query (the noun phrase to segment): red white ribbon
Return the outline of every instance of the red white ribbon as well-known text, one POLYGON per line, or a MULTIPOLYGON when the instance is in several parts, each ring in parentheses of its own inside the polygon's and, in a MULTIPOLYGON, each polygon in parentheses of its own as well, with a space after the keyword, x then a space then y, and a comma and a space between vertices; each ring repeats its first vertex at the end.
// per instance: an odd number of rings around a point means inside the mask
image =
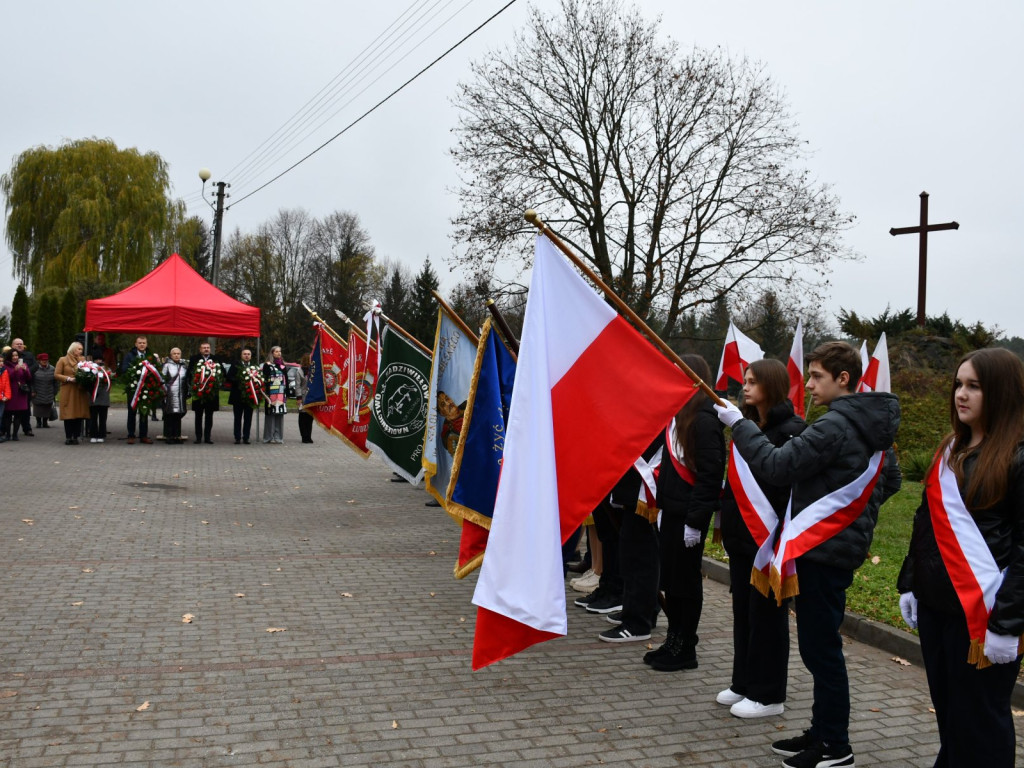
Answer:
POLYGON ((100 384, 105 382, 108 392, 111 385, 110 378, 105 369, 100 365, 92 361, 80 361, 75 367, 95 376, 92 395, 92 399, 95 400, 100 384))
POLYGON ((668 455, 678 475, 686 482, 692 486, 696 484, 696 478, 695 473, 684 464, 683 450, 681 445, 677 445, 675 441, 676 430, 675 419, 671 420, 666 428, 665 437, 668 455))
POLYGON ((152 364, 147 360, 143 360, 140 370, 140 378, 131 402, 132 410, 137 409, 138 402, 141 396, 145 382, 151 376, 155 377, 160 382, 160 374, 152 364))
POLYGON ((754 569, 762 573, 766 579, 769 574, 769 568, 774 554, 773 547, 774 541, 773 534, 778 526, 779 520, 776 512, 745 461, 733 443, 730 450, 730 458, 728 470, 728 482, 743 520, 754 541, 758 548, 754 561, 754 569))

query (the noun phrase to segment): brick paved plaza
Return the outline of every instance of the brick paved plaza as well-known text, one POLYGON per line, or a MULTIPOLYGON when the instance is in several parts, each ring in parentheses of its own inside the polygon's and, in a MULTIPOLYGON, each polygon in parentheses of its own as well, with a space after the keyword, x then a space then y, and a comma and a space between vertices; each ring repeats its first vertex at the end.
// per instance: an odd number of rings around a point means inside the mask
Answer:
MULTIPOLYGON (((793 647, 787 713, 781 718, 741 722, 712 700, 728 682, 731 646, 727 588, 708 580, 697 672, 658 673, 641 664, 642 644, 608 645, 595 640, 607 622, 570 606, 569 638, 546 643, 480 672, 470 672, 474 576, 458 582, 451 577, 459 530, 439 509, 425 507, 423 490, 388 481, 392 474, 375 457, 366 462, 317 429, 313 446, 299 443, 294 414, 286 418, 284 446, 232 445, 229 412, 217 413, 213 445, 126 445, 123 410, 111 410, 109 442, 66 447, 60 426, 0 447, 4 492, 0 562, 0 767, 21 768, 112 765, 206 767, 461 766, 773 766, 781 762, 767 747, 782 732, 800 731, 809 721, 810 681, 793 647)), ((851 736, 858 765, 929 766, 938 746, 922 668, 893 663, 892 654, 851 641, 847 653, 854 693, 851 736)))

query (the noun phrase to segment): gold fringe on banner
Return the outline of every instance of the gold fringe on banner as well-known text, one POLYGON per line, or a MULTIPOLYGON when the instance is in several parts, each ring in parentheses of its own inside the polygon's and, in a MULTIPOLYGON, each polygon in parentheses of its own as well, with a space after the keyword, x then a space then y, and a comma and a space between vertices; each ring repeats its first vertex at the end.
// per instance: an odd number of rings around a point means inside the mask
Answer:
POLYGON ((656 524, 659 510, 656 506, 650 505, 643 501, 638 501, 635 511, 635 514, 646 519, 650 524, 656 524))

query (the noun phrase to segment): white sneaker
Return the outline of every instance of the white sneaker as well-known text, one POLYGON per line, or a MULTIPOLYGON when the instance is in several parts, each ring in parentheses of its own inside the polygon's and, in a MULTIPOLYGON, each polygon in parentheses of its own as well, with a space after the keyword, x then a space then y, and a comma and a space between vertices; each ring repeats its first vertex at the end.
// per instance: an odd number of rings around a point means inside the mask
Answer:
POLYGON ((758 718, 782 715, 784 711, 784 703, 763 704, 743 697, 743 699, 730 707, 730 713, 734 716, 741 718, 758 718))
POLYGON ((90 441, 90 443, 95 443, 99 442, 97 438, 91 438, 90 441))
POLYGON ((99 443, 103 443, 105 442, 104 438, 97 438, 95 442, 99 443))
POLYGON ((582 574, 571 579, 569 581, 570 586, 573 587, 579 582, 583 580, 588 578, 594 574, 592 567, 582 574))
POLYGON ((599 586, 600 580, 600 576, 595 573, 591 570, 579 578, 570 581, 570 585, 573 590, 579 592, 586 594, 591 592, 599 586))
POLYGON ((733 691, 730 687, 720 692, 716 697, 716 701, 718 704, 731 707, 731 706, 745 700, 744 696, 733 691))

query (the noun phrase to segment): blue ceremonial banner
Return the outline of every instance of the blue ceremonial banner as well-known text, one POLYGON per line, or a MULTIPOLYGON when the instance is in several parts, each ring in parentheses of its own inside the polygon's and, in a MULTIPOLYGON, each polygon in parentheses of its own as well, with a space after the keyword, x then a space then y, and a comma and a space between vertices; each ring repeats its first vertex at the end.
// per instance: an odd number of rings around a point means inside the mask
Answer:
POLYGON ((462 429, 476 357, 477 340, 466 333, 458 322, 454 321, 443 308, 440 307, 431 368, 426 430, 424 436, 422 462, 424 468, 426 489, 442 506, 446 505, 446 492, 450 481, 454 458, 462 429))
POLYGON ((511 354, 492 327, 488 317, 481 335, 471 389, 464 418, 463 433, 458 445, 447 495, 449 513, 489 528, 500 474, 505 434, 516 364, 511 354))
POLYGON ((309 370, 307 390, 301 405, 308 406, 327 404, 327 395, 324 380, 321 347, 321 334, 318 326, 311 356, 309 370))

